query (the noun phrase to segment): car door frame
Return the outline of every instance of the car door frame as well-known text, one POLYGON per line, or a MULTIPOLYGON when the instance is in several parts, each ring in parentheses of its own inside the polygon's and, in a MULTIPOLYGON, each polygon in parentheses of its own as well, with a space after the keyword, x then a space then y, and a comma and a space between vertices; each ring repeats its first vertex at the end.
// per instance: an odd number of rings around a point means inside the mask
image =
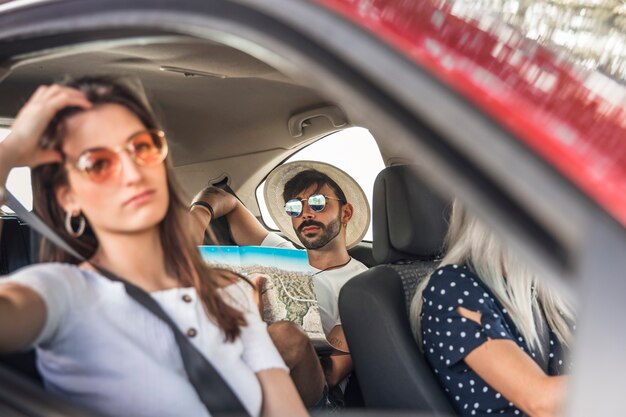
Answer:
POLYGON ((407 157, 416 161, 433 174, 429 178, 436 187, 458 196, 562 290, 577 296, 582 307, 575 351, 576 371, 572 380, 568 416, 613 415, 621 410, 620 376, 626 372, 626 360, 621 353, 626 337, 620 326, 626 305, 620 301, 626 285, 616 271, 626 271, 626 239, 623 226, 549 164, 504 127, 436 77, 370 33, 316 3, 287 0, 252 1, 182 0, 177 2, 140 0, 129 3, 118 0, 91 2, 60 0, 56 1, 17 1, 0 5, 0 62, 7 66, 9 56, 23 56, 59 46, 120 37, 175 33, 224 42, 261 58, 293 77, 304 81, 344 107, 354 123, 369 127, 380 141, 407 148, 407 157))

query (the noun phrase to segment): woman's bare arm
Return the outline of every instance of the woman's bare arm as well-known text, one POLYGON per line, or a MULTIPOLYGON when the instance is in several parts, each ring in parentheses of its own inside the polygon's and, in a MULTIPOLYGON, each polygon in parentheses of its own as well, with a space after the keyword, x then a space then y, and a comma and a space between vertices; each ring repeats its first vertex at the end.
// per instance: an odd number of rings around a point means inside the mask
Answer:
POLYGON ((296 417, 309 415, 302 401, 290 376, 285 370, 279 369, 269 369, 258 372, 256 375, 261 384, 263 401, 261 415, 264 417, 296 417))
MULTIPOLYGON (((69 106, 76 106, 89 109, 92 105, 82 92, 71 88, 57 85, 40 86, 18 113, 8 136, 0 144, 0 186, 4 186, 8 175, 12 168, 23 166, 35 167, 39 165, 61 161, 62 157, 57 151, 41 148, 40 141, 46 127, 53 116, 60 110, 69 106)), ((0 285, 0 351, 13 351, 27 346, 33 342, 45 324, 46 316, 46 308, 43 300, 33 289, 13 283, 0 285)))
POLYGON ((46 307, 44 302, 40 295, 36 292, 28 287, 13 283, 0 285, 0 352, 8 352, 18 350, 30 345, 35 339, 41 331, 45 323, 46 317, 46 307))
MULTIPOLYGON (((517 344, 510 340, 492 340, 486 342, 468 354, 465 358, 466 364, 494 389, 531 417, 559 416, 563 412, 566 396, 566 389, 568 378, 563 376, 547 376, 532 358, 519 348, 517 344)), ((480 313, 474 312, 461 307, 459 313, 469 319, 480 323, 480 313)))

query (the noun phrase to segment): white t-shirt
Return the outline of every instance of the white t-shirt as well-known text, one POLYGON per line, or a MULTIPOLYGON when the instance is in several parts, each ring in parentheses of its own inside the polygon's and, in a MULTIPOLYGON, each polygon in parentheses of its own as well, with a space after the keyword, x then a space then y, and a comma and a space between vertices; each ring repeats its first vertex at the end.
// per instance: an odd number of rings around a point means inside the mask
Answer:
MULTIPOLYGON (((348 264, 340 268, 324 271, 311 267, 313 276, 314 287, 319 305, 323 330, 327 336, 336 325, 341 325, 339 314, 338 303, 339 293, 344 284, 350 279, 368 269, 365 265, 357 260, 352 258, 348 264)), ((269 233, 267 237, 262 241, 261 246, 278 247, 295 249, 295 247, 292 243, 284 239, 275 233, 269 233)))
MULTIPOLYGON (((74 402, 109 416, 172 416, 205 417, 209 414, 187 378, 177 344, 169 327, 126 294, 123 284, 111 281, 97 273, 85 270, 73 265, 56 263, 35 265, 20 270, 4 281, 18 283, 32 288, 43 298, 47 308, 47 319, 44 327, 33 344, 38 352, 38 366, 47 388, 64 396, 74 402)), ((232 285, 222 290, 226 300, 244 311, 247 326, 242 329, 240 337, 232 343, 225 342, 223 332, 208 318, 194 288, 178 288, 150 293, 185 334, 192 328, 197 332, 190 340, 202 352, 233 390, 251 416, 259 416, 262 402, 261 388, 255 373, 265 369, 278 368, 288 370, 273 344, 249 294, 237 285, 232 285)))

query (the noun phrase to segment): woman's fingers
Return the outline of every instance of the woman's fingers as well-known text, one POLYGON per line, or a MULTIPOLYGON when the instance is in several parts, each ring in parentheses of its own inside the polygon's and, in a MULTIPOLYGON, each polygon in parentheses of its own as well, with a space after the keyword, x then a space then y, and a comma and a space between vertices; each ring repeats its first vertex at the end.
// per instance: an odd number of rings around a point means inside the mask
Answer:
POLYGON ((59 111, 66 107, 80 107, 86 109, 91 107, 92 103, 83 96, 76 96, 64 93, 60 93, 51 97, 48 101, 49 108, 47 109, 50 113, 50 119, 59 111))
POLYGON ((75 107, 90 108, 92 104, 81 91, 68 87, 56 85, 52 85, 40 91, 38 90, 32 100, 32 104, 42 109, 49 116, 50 120, 57 112, 66 107, 75 107))

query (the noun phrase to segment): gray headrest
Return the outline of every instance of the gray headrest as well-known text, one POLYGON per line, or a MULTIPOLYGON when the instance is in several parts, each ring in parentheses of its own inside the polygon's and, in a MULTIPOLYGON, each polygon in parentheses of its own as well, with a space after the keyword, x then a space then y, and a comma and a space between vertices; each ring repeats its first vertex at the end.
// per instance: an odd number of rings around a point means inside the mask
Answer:
POLYGON ((387 167, 380 172, 374 183, 373 202, 373 254, 377 263, 389 263, 401 260, 430 260, 438 256, 441 252, 448 224, 448 215, 450 202, 431 190, 424 182, 420 180, 415 167, 404 165, 387 167))

